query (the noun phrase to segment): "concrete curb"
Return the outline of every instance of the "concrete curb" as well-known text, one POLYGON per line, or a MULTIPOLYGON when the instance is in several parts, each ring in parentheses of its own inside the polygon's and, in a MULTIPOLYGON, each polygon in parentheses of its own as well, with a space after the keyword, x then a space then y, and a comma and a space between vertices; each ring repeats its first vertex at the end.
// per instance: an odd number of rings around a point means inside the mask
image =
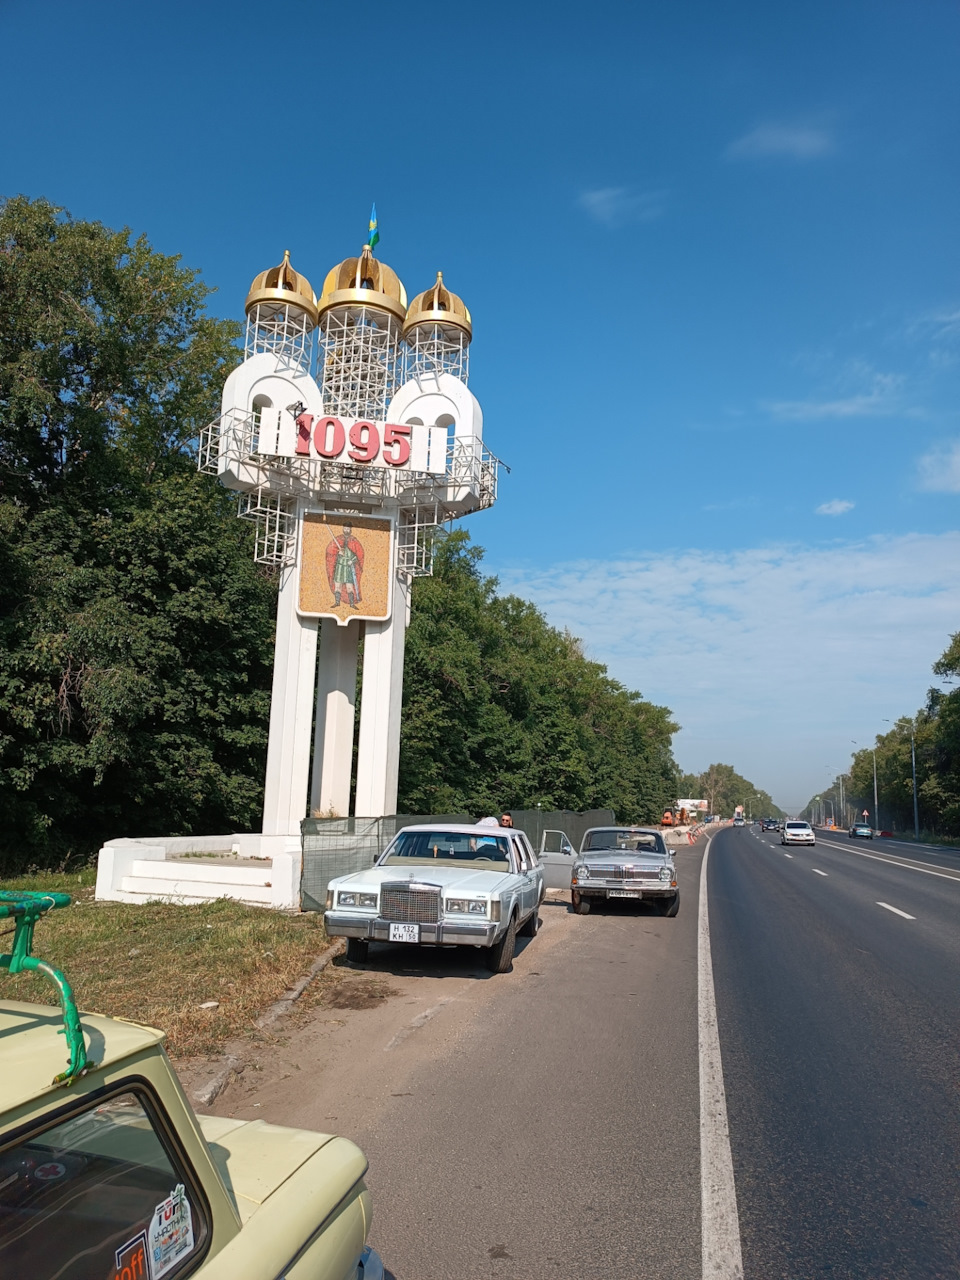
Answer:
MULTIPOLYGON (((330 962, 346 950, 345 939, 338 939, 317 956, 306 974, 276 1002, 267 1009, 254 1023, 257 1030, 266 1030, 273 1026, 289 1012, 314 978, 328 966, 330 962)), ((240 1046, 233 1046, 237 1051, 224 1053, 214 1074, 207 1082, 192 1091, 192 1100, 203 1107, 211 1105, 232 1079, 242 1074, 248 1064, 240 1052, 240 1046)))

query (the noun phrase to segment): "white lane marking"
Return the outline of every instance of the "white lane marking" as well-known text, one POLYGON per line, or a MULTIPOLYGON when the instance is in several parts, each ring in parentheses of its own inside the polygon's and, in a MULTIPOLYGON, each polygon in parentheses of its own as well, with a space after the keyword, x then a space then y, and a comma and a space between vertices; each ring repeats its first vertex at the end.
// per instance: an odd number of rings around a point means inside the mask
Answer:
POLYGON ((873 860, 877 860, 885 864, 918 871, 957 882, 960 882, 960 875, 952 875, 940 870, 926 869, 931 865, 900 861, 875 854, 870 854, 858 849, 850 849, 836 843, 826 840, 822 842, 831 847, 873 860))
POLYGON ((811 869, 817 874, 825 877, 829 874, 815 868, 811 869))
POLYGON ((455 998, 453 997, 442 997, 437 1004, 418 1015, 406 1026, 400 1029, 384 1047, 384 1051, 391 1051, 437 1014, 455 998))
POLYGON ((788 854, 790 853, 785 853, 784 856, 789 859, 793 859, 793 855, 788 854))
POLYGON ((887 903, 878 901, 876 905, 878 905, 908 920, 914 920, 917 918, 887 903))
POLYGON ((711 1280, 742 1280, 743 1270, 739 1224, 728 1124, 717 1020, 710 940, 707 895, 707 868, 712 836, 706 846, 701 869, 698 926, 698 1009, 700 1100, 702 1253, 702 1276, 711 1280))

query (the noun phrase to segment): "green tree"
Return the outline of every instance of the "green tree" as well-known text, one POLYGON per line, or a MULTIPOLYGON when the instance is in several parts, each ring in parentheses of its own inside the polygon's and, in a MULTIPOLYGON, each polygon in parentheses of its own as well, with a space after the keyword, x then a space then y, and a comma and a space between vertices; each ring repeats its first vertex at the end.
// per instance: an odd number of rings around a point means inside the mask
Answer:
POLYGON ((237 326, 204 315, 209 290, 178 259, 156 253, 143 238, 73 219, 49 203, 17 198, 0 208, 0 551, 5 569, 0 580, 0 856, 9 868, 89 852, 109 835, 211 830, 255 825, 260 804, 272 649, 274 586, 253 566, 249 533, 226 494, 195 473, 194 445, 200 426, 215 417, 223 378, 237 360, 237 326))
POLYGON ((496 580, 480 573, 481 552, 460 530, 438 544, 434 576, 415 583, 411 625, 407 639, 401 748, 399 808, 407 812, 495 812, 505 807, 586 808, 612 807, 623 820, 653 821, 676 796, 677 773, 669 742, 676 729, 666 708, 654 706, 609 677, 604 667, 587 659, 577 638, 549 626, 537 608, 514 596, 498 596, 496 580))

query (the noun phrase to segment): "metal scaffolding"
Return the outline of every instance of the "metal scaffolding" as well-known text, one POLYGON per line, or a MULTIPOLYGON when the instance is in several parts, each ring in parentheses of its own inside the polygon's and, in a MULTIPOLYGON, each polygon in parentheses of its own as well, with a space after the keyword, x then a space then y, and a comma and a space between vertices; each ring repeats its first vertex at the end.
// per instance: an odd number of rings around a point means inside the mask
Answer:
POLYGON ((399 384, 400 366, 399 354, 400 326, 395 317, 384 309, 359 305, 343 305, 325 312, 320 321, 320 367, 318 371, 325 412, 346 418, 384 420, 388 405, 399 384))
POLYGON ((478 437, 449 437, 444 473, 344 463, 315 458, 268 455, 258 452, 258 414, 233 410, 203 429, 200 435, 198 470, 213 476, 230 473, 232 487, 241 488, 240 515, 257 522, 256 560, 276 568, 295 561, 298 504, 316 503, 331 509, 364 510, 377 508, 397 512, 398 570, 412 578, 432 573, 434 539, 441 527, 464 515, 490 507, 496 502, 499 462, 478 437))
POLYGON ((470 338, 462 328, 438 323, 414 325, 405 336, 402 349, 404 376, 402 381, 421 380, 448 373, 459 379, 465 386, 468 382, 470 338))
POLYGON ((298 304, 263 302, 252 306, 247 315, 244 352, 245 358, 264 353, 275 355, 278 367, 298 374, 309 373, 313 361, 314 345, 314 322, 298 304))

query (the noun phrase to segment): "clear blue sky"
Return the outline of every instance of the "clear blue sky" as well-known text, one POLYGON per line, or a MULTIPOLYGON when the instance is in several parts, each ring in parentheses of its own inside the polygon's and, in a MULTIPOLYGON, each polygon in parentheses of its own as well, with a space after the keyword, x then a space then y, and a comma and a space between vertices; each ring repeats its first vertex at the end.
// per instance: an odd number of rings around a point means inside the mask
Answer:
POLYGON ((504 583, 538 601, 627 683, 673 708, 684 727, 675 749, 687 769, 725 758, 789 805, 802 803, 859 742, 922 702, 933 662, 960 624, 957 570, 960 480, 960 182, 960 11, 955 3, 595 3, 588 6, 274 3, 0 3, 4 72, 0 88, 0 194, 44 195, 80 216, 131 227, 203 271, 220 314, 239 316, 250 279, 287 249, 313 282, 361 244, 372 199, 381 215, 379 255, 399 272, 411 295, 430 285, 437 267, 474 312, 472 386, 484 406, 487 443, 511 466, 497 507, 470 525, 504 583))

